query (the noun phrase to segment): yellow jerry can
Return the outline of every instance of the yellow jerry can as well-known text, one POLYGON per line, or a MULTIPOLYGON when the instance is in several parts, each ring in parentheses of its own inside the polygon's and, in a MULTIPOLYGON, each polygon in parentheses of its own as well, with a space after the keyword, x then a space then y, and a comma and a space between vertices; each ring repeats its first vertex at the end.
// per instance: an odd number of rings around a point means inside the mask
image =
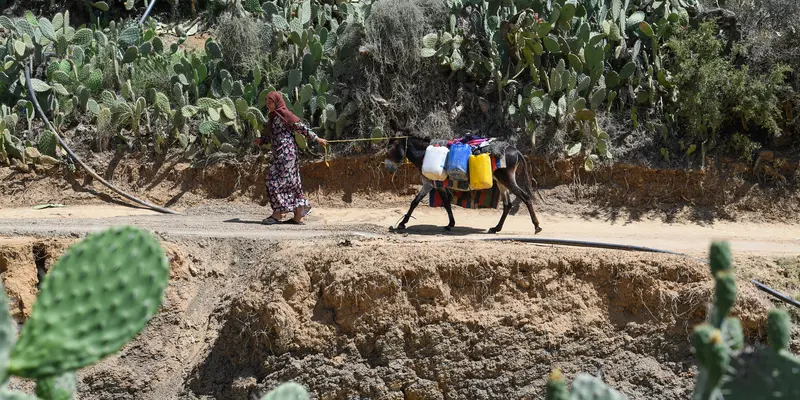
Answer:
POLYGON ((476 156, 472 154, 469 159, 469 174, 470 190, 481 190, 490 189, 493 185, 493 178, 491 164, 491 157, 487 152, 476 156))

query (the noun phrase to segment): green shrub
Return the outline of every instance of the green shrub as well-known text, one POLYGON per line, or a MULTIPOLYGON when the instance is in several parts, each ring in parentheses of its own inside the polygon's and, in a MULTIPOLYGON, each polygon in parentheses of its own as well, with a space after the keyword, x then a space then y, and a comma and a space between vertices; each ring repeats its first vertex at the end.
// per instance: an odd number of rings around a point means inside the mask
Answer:
POLYGON ((730 57, 723 55, 724 43, 716 37, 717 30, 714 23, 704 23, 696 30, 687 30, 682 32, 668 42, 667 47, 673 53, 670 68, 675 74, 675 82, 679 89, 677 115, 687 129, 689 138, 703 142, 707 140, 716 141, 722 127, 734 127, 747 132, 758 128, 772 135, 780 135, 782 115, 779 105, 779 92, 784 89, 785 74, 791 69, 781 64, 773 65, 769 73, 761 74, 751 72, 747 66, 738 67, 733 64, 730 57))
POLYGON ((728 151, 732 154, 745 161, 752 162, 753 158, 753 154, 761 148, 761 145, 749 139, 747 136, 738 132, 733 135, 728 143, 728 151))

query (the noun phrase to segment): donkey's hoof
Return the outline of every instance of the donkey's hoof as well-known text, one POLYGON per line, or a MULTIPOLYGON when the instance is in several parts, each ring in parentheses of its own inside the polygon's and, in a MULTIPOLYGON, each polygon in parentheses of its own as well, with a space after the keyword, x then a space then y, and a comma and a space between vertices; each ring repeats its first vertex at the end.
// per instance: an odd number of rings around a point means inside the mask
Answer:
POLYGON ((541 232, 542 230, 542 228, 538 226, 536 226, 535 229, 535 234, 537 234, 541 232))
POLYGON ((405 225, 398 225, 397 227, 391 226, 389 228, 390 232, 396 232, 403 231, 407 228, 406 227, 405 225))
POLYGON ((491 227, 493 228, 489 228, 488 231, 489 234, 495 234, 501 231, 501 229, 499 229, 496 227, 491 227))
POLYGON ((453 226, 445 226, 444 229, 445 231, 450 232, 452 231, 453 226))

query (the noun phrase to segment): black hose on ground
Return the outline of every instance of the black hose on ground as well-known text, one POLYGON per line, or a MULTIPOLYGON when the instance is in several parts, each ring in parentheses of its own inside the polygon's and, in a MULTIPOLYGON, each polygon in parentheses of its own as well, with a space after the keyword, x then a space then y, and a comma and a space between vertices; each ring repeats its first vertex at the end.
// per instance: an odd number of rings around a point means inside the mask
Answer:
MULTIPOLYGON (((486 238, 480 240, 489 241, 506 241, 528 243, 546 245, 558 245, 580 247, 598 248, 630 251, 647 252, 677 255, 693 259, 704 263, 709 264, 709 260, 697 258, 681 253, 666 250, 637 246, 597 242, 559 239, 545 238, 533 238, 529 237, 519 238, 486 238)), ((776 298, 796 307, 800 308, 800 302, 789 296, 775 290, 755 280, 750 280, 758 289, 767 293, 776 298)))
POLYGON ((541 244, 546 245, 561 245, 579 247, 585 247, 632 251, 645 252, 661 253, 665 254, 678 255, 691 258, 708 264, 708 260, 695 258, 682 253, 658 249, 639 246, 627 245, 608 243, 585 241, 544 238, 487 238, 486 241, 517 241, 525 243, 541 244))
POLYGON ((778 292, 771 288, 755 280, 750 280, 758 289, 763 291, 773 296, 782 300, 787 303, 799 308, 800 308, 800 302, 793 298, 789 296, 782 293, 778 292))
POLYGON ((151 1, 143 16, 142 17, 139 22, 139 25, 142 25, 145 21, 147 17, 152 10, 156 1, 157 0, 151 0, 151 1))
POLYGON ((31 68, 33 62, 31 57, 25 65, 25 78, 30 100, 33 104, 36 111, 56 138, 59 144, 68 154, 72 158, 95 179, 118 194, 134 202, 162 213, 171 214, 179 214, 169 209, 154 205, 130 195, 124 192, 102 178, 74 154, 70 148, 60 136, 44 113, 36 97, 31 81, 31 68))

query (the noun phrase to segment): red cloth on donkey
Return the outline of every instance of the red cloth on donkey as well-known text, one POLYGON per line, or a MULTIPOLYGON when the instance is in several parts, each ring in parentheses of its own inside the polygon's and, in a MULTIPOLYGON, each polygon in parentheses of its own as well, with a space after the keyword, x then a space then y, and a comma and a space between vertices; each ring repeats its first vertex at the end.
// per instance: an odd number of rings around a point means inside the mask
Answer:
MULTIPOLYGON (((499 203, 500 193, 495 184, 491 189, 476 191, 451 191, 452 197, 451 203, 460 207, 470 209, 493 208, 497 208, 499 203)), ((438 191, 435 190, 430 193, 430 207, 443 207, 444 201, 438 191)))
MULTIPOLYGON (((441 182, 433 182, 435 187, 440 189, 443 188, 451 193, 452 197, 451 203, 460 207, 469 209, 492 208, 497 208, 499 203, 500 191, 495 183, 491 189, 466 191, 461 188, 464 182, 448 180, 441 182)), ((438 190, 432 190, 429 195, 429 206, 433 208, 438 207, 443 207, 444 201, 438 190)), ((501 164, 504 160, 491 155, 491 160, 492 172, 501 167, 501 164)))

